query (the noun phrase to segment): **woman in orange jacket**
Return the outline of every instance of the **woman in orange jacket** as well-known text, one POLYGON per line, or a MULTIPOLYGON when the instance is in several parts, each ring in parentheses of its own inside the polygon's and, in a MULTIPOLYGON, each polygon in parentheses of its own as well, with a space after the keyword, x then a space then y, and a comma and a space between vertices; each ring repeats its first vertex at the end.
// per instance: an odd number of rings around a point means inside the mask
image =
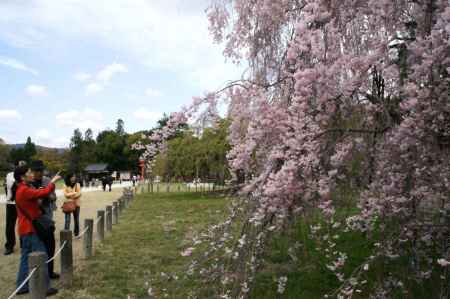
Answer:
POLYGON ((65 223, 64 230, 70 230, 71 214, 73 214, 74 220, 74 235, 78 237, 79 231, 79 220, 80 208, 81 188, 80 184, 77 182, 77 178, 75 174, 68 174, 65 178, 65 185, 64 189, 65 203, 70 201, 74 203, 76 207, 74 211, 70 213, 65 213, 65 223))
MULTIPOLYGON (((21 241, 21 255, 18 275, 17 278, 17 286, 21 285, 28 275, 28 255, 32 252, 37 251, 46 252, 46 248, 43 242, 38 236, 34 227, 31 221, 39 218, 42 214, 40 207, 39 199, 47 196, 55 190, 55 184, 61 177, 57 174, 45 188, 41 189, 36 189, 30 186, 34 179, 34 175, 27 165, 17 167, 14 172, 15 186, 15 196, 18 218, 18 230, 21 241)), ((56 289, 50 287, 49 279, 49 275, 47 271, 47 267, 44 267, 46 272, 47 296, 53 295, 57 293, 56 289)), ((24 294, 29 292, 28 283, 26 283, 16 294, 24 294)))

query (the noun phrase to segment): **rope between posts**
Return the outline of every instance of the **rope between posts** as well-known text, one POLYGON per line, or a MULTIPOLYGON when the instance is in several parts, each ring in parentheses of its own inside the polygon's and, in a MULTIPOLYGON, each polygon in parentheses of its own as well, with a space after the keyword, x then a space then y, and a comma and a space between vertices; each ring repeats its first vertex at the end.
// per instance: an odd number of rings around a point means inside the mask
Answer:
MULTIPOLYGON (((27 277, 22 283, 8 298, 9 299, 10 299, 16 296, 18 291, 29 281, 34 273, 39 267, 34 267, 31 271, 27 277)), ((67 243, 67 241, 64 241, 62 245, 61 245, 59 249, 54 255, 54 256, 45 262, 47 264, 54 260, 61 252, 63 250, 67 243)))
POLYGON ((102 221, 103 217, 104 216, 99 216, 96 221, 95 224, 95 225, 99 223, 101 219, 102 221))
POLYGON ((75 240, 76 238, 76 240, 81 238, 89 229, 89 226, 87 226, 79 235, 74 238, 75 240))
POLYGON ((67 240, 65 241, 64 241, 62 245, 61 245, 59 249, 54 255, 54 256, 47 261, 46 260, 46 264, 50 263, 52 261, 60 254, 62 250, 65 246, 67 244, 67 240))
POLYGON ((27 277, 22 283, 8 298, 9 299, 10 299, 16 296, 20 289, 30 280, 32 276, 38 268, 39 267, 34 267, 27 277))

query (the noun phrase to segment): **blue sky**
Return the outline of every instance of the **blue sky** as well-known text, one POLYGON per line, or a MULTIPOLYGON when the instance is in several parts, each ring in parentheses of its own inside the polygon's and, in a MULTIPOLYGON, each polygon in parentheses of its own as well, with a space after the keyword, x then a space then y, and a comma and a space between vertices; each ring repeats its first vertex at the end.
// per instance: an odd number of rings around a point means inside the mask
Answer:
POLYGON ((78 127, 83 130, 89 127, 97 131, 107 128, 114 128, 117 118, 123 118, 128 132, 151 128, 164 112, 172 112, 189 103, 192 97, 220 87, 227 81, 240 77, 241 70, 224 59, 221 45, 214 45, 208 31, 207 17, 204 12, 210 2, 206 0, 113 0, 1 0, 0 8, 0 137, 9 143, 23 143, 28 135, 38 144, 57 147, 68 146, 73 130, 78 127))

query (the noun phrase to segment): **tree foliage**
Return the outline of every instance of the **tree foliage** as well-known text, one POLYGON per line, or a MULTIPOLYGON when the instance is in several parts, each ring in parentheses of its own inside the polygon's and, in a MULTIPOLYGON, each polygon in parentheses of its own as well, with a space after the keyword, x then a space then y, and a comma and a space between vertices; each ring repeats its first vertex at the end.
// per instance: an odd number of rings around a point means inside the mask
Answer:
POLYGON ((17 146, 11 149, 10 153, 9 154, 9 158, 10 162, 14 164, 16 162, 21 160, 25 161, 29 163, 34 155, 37 153, 36 147, 34 143, 32 141, 30 137, 28 137, 26 143, 22 146, 17 146))
POLYGON ((168 180, 174 180, 190 181, 195 178, 199 178, 203 181, 211 180, 217 182, 223 182, 225 178, 229 178, 228 165, 226 154, 229 149, 227 139, 229 120, 219 120, 214 127, 205 128, 200 136, 196 136, 191 129, 181 131, 168 141, 166 151, 159 154, 155 161, 154 173, 168 180))

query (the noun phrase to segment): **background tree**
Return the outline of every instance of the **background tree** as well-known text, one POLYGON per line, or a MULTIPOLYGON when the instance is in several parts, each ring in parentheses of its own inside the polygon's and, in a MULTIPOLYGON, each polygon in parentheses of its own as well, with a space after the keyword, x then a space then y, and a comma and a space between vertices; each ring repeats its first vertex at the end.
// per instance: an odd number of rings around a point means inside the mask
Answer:
POLYGON ((38 159, 43 161, 46 168, 49 172, 53 174, 59 171, 65 172, 69 169, 70 153, 69 151, 60 151, 56 149, 39 148, 36 155, 32 159, 38 159))
POLYGON ((27 160, 25 160, 29 162, 31 159, 37 152, 35 144, 31 141, 31 137, 28 137, 23 149, 24 149, 24 153, 27 158, 27 160))
POLYGON ((96 161, 96 152, 95 154, 96 148, 96 142, 93 136, 93 133, 91 129, 87 129, 85 132, 83 141, 81 159, 83 166, 85 166, 88 164, 95 163, 96 161))
POLYGON ((122 119, 118 119, 116 125, 116 131, 115 131, 118 135, 122 136, 125 135, 124 121, 122 119))
POLYGON ((100 133, 97 137, 96 156, 98 161, 108 163, 110 170, 128 170, 129 166, 128 158, 126 155, 125 146, 126 148, 126 136, 118 134, 116 131, 107 130, 100 133))
POLYGON ((3 177, 5 173, 9 172, 11 169, 12 164, 11 164, 9 160, 11 148, 0 138, 0 177, 3 177))
POLYGON ((9 161, 14 164, 16 162, 21 160, 25 161, 29 163, 34 155, 37 153, 35 144, 32 142, 30 137, 28 137, 26 142, 23 146, 19 145, 12 148, 9 154, 9 161))
POLYGON ((201 136, 195 135, 192 129, 188 128, 179 131, 168 141, 166 150, 158 155, 155 161, 155 174, 160 176, 167 180, 179 180, 190 181, 195 178, 199 178, 204 181, 213 180, 217 182, 229 177, 228 166, 226 154, 229 149, 229 145, 227 141, 227 137, 229 122, 228 120, 223 119, 216 122, 215 127, 206 128, 202 130, 201 136))
POLYGON ((84 164, 82 159, 83 153, 84 143, 83 136, 80 130, 79 129, 75 129, 72 137, 71 138, 70 144, 69 167, 69 171, 77 173, 81 173, 83 169, 84 164))

